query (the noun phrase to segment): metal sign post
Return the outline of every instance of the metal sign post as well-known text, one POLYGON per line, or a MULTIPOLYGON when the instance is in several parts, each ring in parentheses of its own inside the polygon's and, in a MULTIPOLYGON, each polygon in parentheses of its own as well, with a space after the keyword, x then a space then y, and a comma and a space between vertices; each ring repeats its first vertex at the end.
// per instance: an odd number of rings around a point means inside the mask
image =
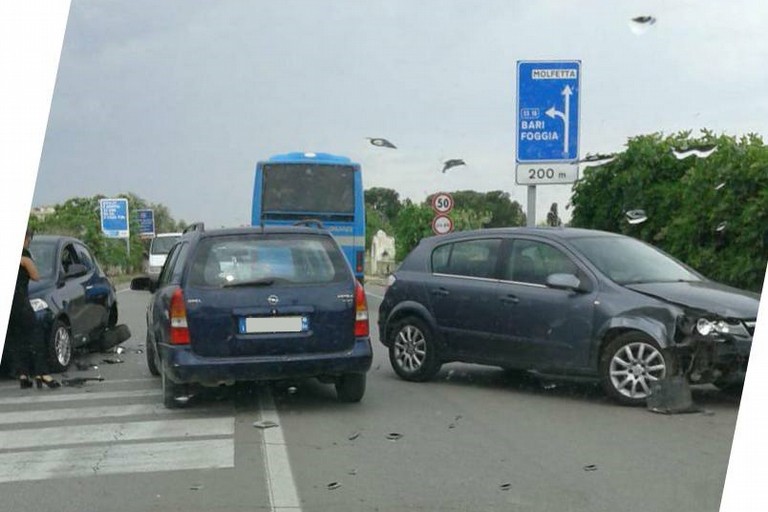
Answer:
POLYGON ((574 183, 578 179, 580 94, 581 61, 517 61, 517 121, 516 184, 528 186, 527 224, 535 227, 536 186, 541 185, 574 183))

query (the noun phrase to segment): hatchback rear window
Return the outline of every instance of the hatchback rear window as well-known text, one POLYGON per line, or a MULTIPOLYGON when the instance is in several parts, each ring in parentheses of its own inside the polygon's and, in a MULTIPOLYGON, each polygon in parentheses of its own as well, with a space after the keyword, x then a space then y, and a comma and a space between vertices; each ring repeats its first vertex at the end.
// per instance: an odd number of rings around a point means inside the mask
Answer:
POLYGON ((343 281, 350 278, 350 271, 342 254, 332 241, 327 237, 284 235, 264 237, 260 235, 244 236, 240 235, 207 238, 200 242, 194 255, 188 281, 191 286, 218 287, 246 285, 250 283, 257 284, 285 283, 292 284, 319 284, 343 281))

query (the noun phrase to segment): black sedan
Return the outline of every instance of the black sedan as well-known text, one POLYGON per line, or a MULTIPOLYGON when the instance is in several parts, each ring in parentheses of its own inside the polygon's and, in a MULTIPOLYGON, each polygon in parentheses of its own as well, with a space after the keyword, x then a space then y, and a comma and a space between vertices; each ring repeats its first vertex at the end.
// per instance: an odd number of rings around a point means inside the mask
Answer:
POLYGON ((90 249, 80 240, 63 236, 41 235, 35 237, 29 247, 40 273, 40 281, 30 281, 29 292, 31 305, 36 312, 49 348, 52 371, 64 371, 70 364, 74 350, 90 344, 96 346, 104 341, 105 334, 118 322, 118 308, 115 288, 97 263, 90 249))
POLYGON ((500 228, 457 233, 422 240, 392 277, 379 312, 380 339, 388 347, 391 364, 399 377, 416 382, 431 379, 445 362, 456 361, 502 366, 514 372, 532 370, 542 373, 599 378, 607 394, 622 404, 635 405, 645 403, 654 382, 672 374, 683 374, 693 383, 712 383, 726 389, 742 383, 750 351, 759 303, 759 295, 715 283, 658 249, 632 238, 605 232, 567 228, 500 228))

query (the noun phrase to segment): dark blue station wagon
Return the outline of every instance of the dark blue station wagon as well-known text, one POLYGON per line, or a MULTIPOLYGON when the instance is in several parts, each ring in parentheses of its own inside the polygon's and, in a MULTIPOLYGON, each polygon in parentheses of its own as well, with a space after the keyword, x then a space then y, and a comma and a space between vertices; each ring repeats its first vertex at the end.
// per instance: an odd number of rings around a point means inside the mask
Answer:
POLYGON ((630 237, 598 231, 567 228, 499 228, 457 233, 425 239, 409 254, 392 277, 379 311, 380 340, 388 347, 391 366, 402 379, 421 382, 434 376, 444 362, 459 361, 500 366, 511 371, 533 370, 537 372, 600 379, 607 394, 624 405, 642 405, 650 395, 652 384, 668 375, 683 374, 693 383, 712 383, 724 389, 738 388, 743 379, 751 347, 760 296, 713 282, 658 249, 630 237))
POLYGON ((164 402, 167 407, 182 405, 192 394, 195 386, 219 386, 241 381, 281 380, 312 377, 335 384, 340 401, 355 402, 362 399, 372 358, 366 300, 362 286, 356 280, 339 246, 327 230, 308 227, 254 227, 206 231, 200 223, 191 227, 172 248, 156 284, 148 278, 135 278, 130 288, 154 291, 147 310, 147 362, 151 373, 162 377, 164 402))

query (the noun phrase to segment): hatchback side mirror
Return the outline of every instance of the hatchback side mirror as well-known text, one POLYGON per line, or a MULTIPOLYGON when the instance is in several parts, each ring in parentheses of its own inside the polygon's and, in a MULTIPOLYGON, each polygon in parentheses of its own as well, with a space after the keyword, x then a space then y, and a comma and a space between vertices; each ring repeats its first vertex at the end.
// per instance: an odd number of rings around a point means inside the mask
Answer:
POLYGON ((130 285, 130 290, 145 291, 154 292, 156 288, 156 283, 149 277, 144 276, 142 277, 137 277, 132 279, 130 285))
POLYGON ((546 285, 551 288, 578 291, 586 291, 582 286, 579 278, 573 274, 561 273, 549 275, 546 280, 546 285))

